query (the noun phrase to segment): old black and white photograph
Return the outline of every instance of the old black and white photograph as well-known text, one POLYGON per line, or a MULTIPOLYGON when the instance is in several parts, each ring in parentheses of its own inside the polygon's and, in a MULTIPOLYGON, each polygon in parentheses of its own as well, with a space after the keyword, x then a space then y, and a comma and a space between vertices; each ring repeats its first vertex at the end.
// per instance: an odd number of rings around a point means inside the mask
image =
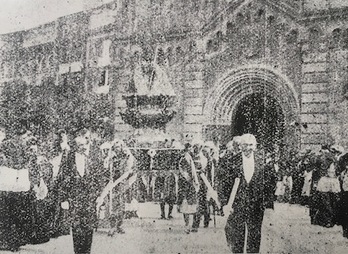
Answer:
POLYGON ((348 254, 348 0, 0 0, 0 254, 203 254, 252 253, 287 254, 348 254))

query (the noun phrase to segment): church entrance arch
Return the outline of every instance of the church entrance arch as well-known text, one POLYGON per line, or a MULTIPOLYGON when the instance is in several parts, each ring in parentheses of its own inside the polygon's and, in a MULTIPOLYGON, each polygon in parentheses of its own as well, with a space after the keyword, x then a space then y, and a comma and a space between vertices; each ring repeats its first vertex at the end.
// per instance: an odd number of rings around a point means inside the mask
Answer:
POLYGON ((250 133, 254 135, 258 141, 259 145, 267 150, 272 150, 275 144, 281 147, 284 136, 285 119, 283 111, 278 101, 271 96, 261 92, 249 94, 242 98, 236 107, 233 114, 230 128, 225 138, 226 141, 231 140, 233 136, 239 136, 245 133, 250 133))
POLYGON ((256 136, 260 147, 269 150, 276 144, 291 149, 298 149, 300 144, 300 132, 290 123, 299 122, 299 104, 297 94, 292 84, 287 78, 273 70, 268 68, 257 66, 252 67, 236 69, 230 72, 217 82, 216 86, 213 87, 206 98, 204 109, 205 122, 207 123, 204 127, 204 135, 206 139, 218 141, 221 144, 225 144, 232 139, 233 136, 240 135, 244 133, 251 133, 256 136))

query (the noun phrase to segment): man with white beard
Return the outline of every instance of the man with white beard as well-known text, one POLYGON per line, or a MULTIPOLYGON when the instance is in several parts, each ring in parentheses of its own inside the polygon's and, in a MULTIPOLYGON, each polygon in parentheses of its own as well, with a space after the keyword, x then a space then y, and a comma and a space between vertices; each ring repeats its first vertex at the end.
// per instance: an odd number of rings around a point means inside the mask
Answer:
POLYGON ((260 249, 262 223, 265 209, 272 208, 273 200, 273 193, 266 187, 271 184, 272 178, 270 172, 265 172, 264 162, 264 158, 260 157, 256 151, 256 138, 251 134, 244 134, 241 138, 241 149, 242 153, 236 155, 234 159, 230 176, 234 183, 227 207, 230 211, 225 230, 227 242, 233 253, 243 253, 245 242, 246 240, 246 249, 247 253, 258 253, 260 249), (247 231, 247 237, 244 236, 247 231))

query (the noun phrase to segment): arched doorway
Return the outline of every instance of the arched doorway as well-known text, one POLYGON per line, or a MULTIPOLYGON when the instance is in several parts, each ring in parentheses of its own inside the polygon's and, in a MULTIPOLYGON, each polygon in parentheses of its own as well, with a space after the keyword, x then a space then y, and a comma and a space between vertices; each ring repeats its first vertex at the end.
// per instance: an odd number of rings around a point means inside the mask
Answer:
POLYGON ((203 127, 203 135, 206 140, 217 140, 218 143, 224 144, 230 140, 233 136, 245 133, 252 133, 256 135, 261 146, 269 147, 269 143, 282 145, 286 150, 299 149, 301 133, 290 124, 293 122, 300 122, 300 114, 299 97, 292 83, 284 75, 265 65, 255 65, 232 70, 222 77, 209 91, 205 101, 203 113, 205 117, 205 123, 203 127))
POLYGON ((275 143, 279 146, 283 145, 285 122, 285 117, 283 111, 279 102, 271 96, 264 93, 252 93, 242 98, 238 104, 232 117, 229 140, 234 136, 239 136, 246 133, 250 133, 255 135, 259 145, 266 150, 273 150, 275 143))

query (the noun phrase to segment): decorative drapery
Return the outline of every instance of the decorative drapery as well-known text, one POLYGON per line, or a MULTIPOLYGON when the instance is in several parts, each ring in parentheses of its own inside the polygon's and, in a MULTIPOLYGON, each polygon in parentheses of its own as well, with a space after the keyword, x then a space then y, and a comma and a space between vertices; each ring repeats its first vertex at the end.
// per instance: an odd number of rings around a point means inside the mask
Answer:
MULTIPOLYGON (((155 186, 156 180, 158 176, 168 174, 173 171, 175 177, 177 174, 178 174, 178 165, 179 159, 182 154, 182 149, 163 148, 165 149, 151 149, 135 148, 131 148, 131 151, 135 158, 136 162, 136 169, 138 173, 145 188, 141 188, 138 190, 141 197, 145 197, 145 201, 157 201, 155 195, 155 186)), ((176 178, 176 187, 177 185, 177 176, 176 178)), ((175 191, 177 192, 177 186, 175 191)))

